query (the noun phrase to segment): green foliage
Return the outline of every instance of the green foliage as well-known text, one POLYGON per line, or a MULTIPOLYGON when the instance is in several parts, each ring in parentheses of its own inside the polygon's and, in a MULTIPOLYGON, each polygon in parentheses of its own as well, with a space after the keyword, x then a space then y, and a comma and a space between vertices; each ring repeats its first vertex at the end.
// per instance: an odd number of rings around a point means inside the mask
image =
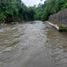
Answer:
POLYGON ((0 12, 0 23, 5 22, 4 20, 6 19, 6 16, 4 12, 0 12))
POLYGON ((36 14, 36 17, 41 20, 48 20, 50 15, 53 14, 54 14, 63 9, 67 8, 67 0, 47 0, 43 3, 45 4, 39 5, 40 6, 36 9, 38 10, 36 14))
POLYGON ((43 15, 43 11, 44 11, 43 5, 39 4, 37 8, 35 10, 35 14, 34 18, 37 20, 42 20, 43 16, 41 15, 43 15))
POLYGON ((26 9, 23 14, 24 18, 23 16, 24 20, 30 21, 28 20, 34 20, 35 10, 34 12, 34 7, 30 7, 26 9))
POLYGON ((63 9, 67 8, 67 0, 47 0, 43 3, 45 4, 39 4, 38 7, 34 6, 35 7, 28 7, 22 2, 20 1, 22 0, 0 0, 0 23, 4 22, 8 22, 9 23, 13 21, 20 21, 25 20, 23 21, 37 20, 48 20, 50 15, 53 14, 54 14, 63 9))
POLYGON ((21 2, 21 0, 0 0, 0 23, 6 22, 9 23, 15 21, 29 20, 34 20, 34 16, 35 12, 33 8, 34 7, 27 8, 29 7, 25 7, 27 6, 23 4, 25 3, 21 2))
POLYGON ((59 26, 59 32, 67 32, 67 26, 66 26, 62 24, 59 26))
POLYGON ((65 3, 64 5, 63 3, 63 8, 67 8, 67 3, 65 3))

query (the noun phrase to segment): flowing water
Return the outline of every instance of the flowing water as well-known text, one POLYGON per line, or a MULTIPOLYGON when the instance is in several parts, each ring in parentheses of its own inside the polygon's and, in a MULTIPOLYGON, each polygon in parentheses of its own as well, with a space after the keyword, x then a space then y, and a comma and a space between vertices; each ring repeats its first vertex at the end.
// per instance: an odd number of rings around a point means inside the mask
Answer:
POLYGON ((56 30, 46 23, 45 22, 37 21, 32 21, 34 22, 29 22, 21 24, 12 25, 8 25, 4 27, 3 26, 0 30, 0 67, 67 67, 67 37, 66 33, 61 33, 56 30))
POLYGON ((48 43, 47 47, 50 48, 50 54, 52 58, 53 59, 55 64, 56 64, 56 67, 67 67, 67 33, 63 32, 64 33, 61 33, 54 29, 50 27, 49 28, 47 33, 48 43))

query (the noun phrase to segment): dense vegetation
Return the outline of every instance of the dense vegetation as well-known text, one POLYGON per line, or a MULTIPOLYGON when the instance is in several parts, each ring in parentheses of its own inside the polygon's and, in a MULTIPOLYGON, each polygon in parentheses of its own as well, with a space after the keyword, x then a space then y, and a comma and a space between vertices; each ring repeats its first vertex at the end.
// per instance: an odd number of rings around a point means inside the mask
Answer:
POLYGON ((67 32, 67 26, 66 26, 62 24, 59 26, 59 32, 67 32))
POLYGON ((67 0, 46 0, 43 5, 39 5, 39 6, 36 11, 36 15, 37 19, 44 20, 48 20, 49 16, 56 13, 61 10, 67 8, 67 0))
POLYGON ((34 15, 35 13, 32 6, 32 9, 31 7, 27 8, 24 4, 25 3, 21 2, 21 0, 0 0, 0 23, 2 23, 7 22, 7 23, 15 21, 28 20, 34 20, 34 15))
POLYGON ((38 7, 34 6, 35 7, 28 7, 22 2, 20 1, 22 0, 0 0, 0 23, 2 23, 7 22, 7 23, 15 21, 24 21, 37 20, 48 20, 49 16, 56 13, 61 10, 65 8, 67 8, 67 0, 47 0, 43 3, 45 4, 39 4, 38 7))

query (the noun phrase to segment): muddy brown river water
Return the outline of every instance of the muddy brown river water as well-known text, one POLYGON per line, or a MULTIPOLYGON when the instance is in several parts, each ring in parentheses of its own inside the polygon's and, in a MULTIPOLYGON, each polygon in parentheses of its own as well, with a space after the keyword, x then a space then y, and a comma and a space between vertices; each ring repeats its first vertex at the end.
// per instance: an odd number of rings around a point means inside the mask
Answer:
POLYGON ((11 25, 3 27, 0 30, 0 67, 67 67, 67 34, 65 33, 61 33, 59 32, 55 29, 46 23, 45 22, 37 21, 32 21, 34 22, 29 22, 21 24, 11 25))

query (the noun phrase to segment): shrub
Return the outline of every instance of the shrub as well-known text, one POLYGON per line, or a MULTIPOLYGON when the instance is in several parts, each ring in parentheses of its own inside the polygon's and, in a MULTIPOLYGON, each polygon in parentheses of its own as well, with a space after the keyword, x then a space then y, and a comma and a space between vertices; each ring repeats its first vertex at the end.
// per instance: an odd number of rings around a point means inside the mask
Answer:
POLYGON ((4 22, 2 23, 4 23, 6 18, 6 16, 4 12, 0 12, 0 23, 4 22))
POLYGON ((59 32, 67 32, 67 26, 66 26, 62 24, 59 26, 59 32))

